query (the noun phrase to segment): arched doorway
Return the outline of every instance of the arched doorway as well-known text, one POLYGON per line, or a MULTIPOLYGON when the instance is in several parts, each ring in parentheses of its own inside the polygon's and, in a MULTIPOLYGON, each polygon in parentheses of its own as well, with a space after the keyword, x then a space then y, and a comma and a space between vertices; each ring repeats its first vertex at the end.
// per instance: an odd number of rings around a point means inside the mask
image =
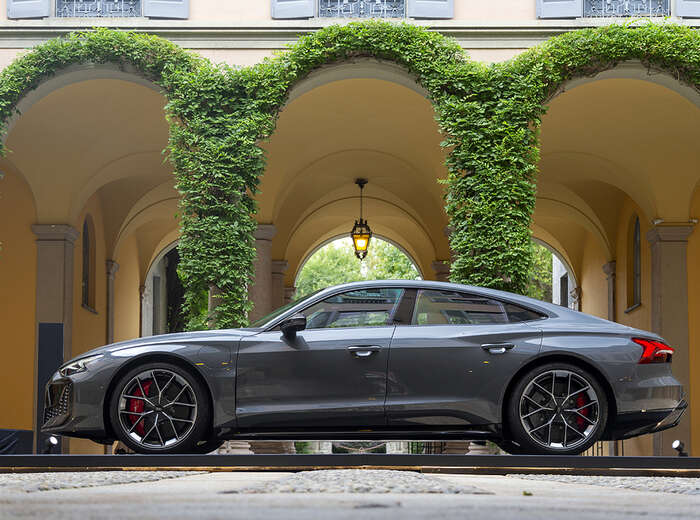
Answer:
POLYGON ((151 265, 145 279, 142 299, 141 324, 141 336, 148 336, 185 331, 187 318, 183 313, 184 289, 177 273, 179 258, 177 242, 173 242, 160 252, 151 265))

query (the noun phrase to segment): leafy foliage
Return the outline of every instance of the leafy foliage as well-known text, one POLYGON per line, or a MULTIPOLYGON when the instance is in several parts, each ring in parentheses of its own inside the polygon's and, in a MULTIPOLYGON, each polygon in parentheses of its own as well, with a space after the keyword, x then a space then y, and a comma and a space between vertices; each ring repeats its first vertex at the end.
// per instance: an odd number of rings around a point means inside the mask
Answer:
POLYGON ((420 279, 420 274, 409 259, 400 249, 381 239, 373 238, 367 256, 362 263, 354 255, 351 239, 347 238, 332 242, 319 249, 307 260, 298 276, 296 296, 301 297, 323 288, 330 286, 353 281, 394 279, 420 279))
POLYGON ((112 63, 125 70, 134 70, 161 87, 168 99, 166 111, 170 126, 169 152, 181 194, 180 274, 185 290, 185 303, 192 329, 211 323, 223 328, 245 324, 248 308, 247 287, 253 277, 255 195, 266 164, 260 142, 273 134, 276 120, 291 87, 318 67, 363 56, 390 61, 403 66, 427 91, 443 134, 448 172, 446 206, 453 230, 450 240, 455 256, 450 277, 455 281, 525 293, 532 263, 529 225, 534 208, 537 164, 539 158, 538 129, 548 101, 566 81, 579 76, 590 76, 628 60, 637 60, 647 67, 662 69, 694 88, 700 88, 700 35, 689 27, 649 21, 573 31, 554 38, 508 62, 488 66, 471 61, 455 41, 415 25, 367 21, 325 28, 302 38, 286 52, 249 68, 218 67, 158 37, 102 29, 78 33, 44 43, 0 72, 0 118, 3 132, 20 99, 43 81, 70 65, 112 63), (220 288, 215 315, 201 317, 201 295, 212 286, 220 288))

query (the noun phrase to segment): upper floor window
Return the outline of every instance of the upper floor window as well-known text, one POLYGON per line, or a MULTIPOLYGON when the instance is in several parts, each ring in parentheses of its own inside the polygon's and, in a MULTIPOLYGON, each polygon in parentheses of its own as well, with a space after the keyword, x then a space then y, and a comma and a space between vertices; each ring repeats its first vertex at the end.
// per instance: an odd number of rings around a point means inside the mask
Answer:
POLYGON ((672 14, 671 0, 536 0, 537 14, 538 18, 578 18, 582 17, 595 18, 614 18, 665 17, 673 15, 684 17, 696 17, 700 15, 700 6, 696 0, 676 0, 675 10, 672 14))
POLYGON ((404 18, 406 14, 405 0, 319 0, 319 17, 345 18, 404 18))
POLYGON ((56 17, 142 17, 141 0, 56 0, 56 17))
POLYGON ((447 19, 454 17, 454 0, 272 0, 272 19, 292 19, 320 17, 325 18, 408 18, 447 19))
POLYGON ((9 19, 25 19, 54 17, 67 18, 125 17, 143 17, 165 19, 187 19, 189 15, 189 0, 6 0, 7 6, 7 15, 9 19))
POLYGON ((670 16, 671 12, 670 7, 670 0, 584 0, 584 17, 641 17, 670 16))

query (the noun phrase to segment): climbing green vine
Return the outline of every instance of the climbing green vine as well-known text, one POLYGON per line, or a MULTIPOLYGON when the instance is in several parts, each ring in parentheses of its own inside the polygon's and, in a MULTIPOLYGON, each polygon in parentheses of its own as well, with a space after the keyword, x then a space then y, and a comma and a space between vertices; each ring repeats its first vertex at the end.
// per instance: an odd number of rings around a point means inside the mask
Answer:
POLYGON ((568 32, 528 51, 508 62, 489 66, 471 61, 455 41, 413 25, 373 21, 328 27, 300 39, 284 53, 249 68, 218 67, 158 37, 102 29, 74 34, 42 44, 0 72, 0 116, 3 131, 22 97, 52 75, 72 65, 109 63, 138 73, 162 88, 167 99, 166 112, 171 128, 167 152, 173 165, 181 200, 180 275, 185 289, 191 329, 207 326, 230 327, 245 324, 248 310, 247 289, 253 275, 256 193, 266 165, 261 142, 272 136, 279 113, 293 85, 321 66, 361 57, 391 61, 404 67, 429 94, 444 141, 447 172, 445 206, 451 221, 451 246, 455 254, 451 276, 454 281, 520 292, 525 290, 532 258, 529 228, 535 202, 539 122, 550 99, 565 82, 578 76, 593 75, 628 60, 637 60, 645 66, 661 69, 698 90, 700 83, 700 36, 692 29, 668 23, 641 22, 568 32), (218 287, 215 313, 202 317, 197 311, 203 291, 218 287))

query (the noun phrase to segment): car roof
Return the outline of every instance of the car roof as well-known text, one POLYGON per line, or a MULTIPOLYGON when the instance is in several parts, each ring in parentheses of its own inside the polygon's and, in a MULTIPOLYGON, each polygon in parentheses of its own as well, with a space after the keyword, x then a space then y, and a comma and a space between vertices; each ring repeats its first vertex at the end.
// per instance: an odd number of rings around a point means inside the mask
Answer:
POLYGON ((480 287, 447 282, 420 280, 372 280, 346 283, 329 287, 318 292, 308 303, 321 300, 329 295, 354 289, 361 289, 377 287, 391 287, 446 290, 468 292, 472 294, 486 296, 525 306, 553 317, 559 316, 562 311, 569 310, 563 307, 513 293, 480 287))

